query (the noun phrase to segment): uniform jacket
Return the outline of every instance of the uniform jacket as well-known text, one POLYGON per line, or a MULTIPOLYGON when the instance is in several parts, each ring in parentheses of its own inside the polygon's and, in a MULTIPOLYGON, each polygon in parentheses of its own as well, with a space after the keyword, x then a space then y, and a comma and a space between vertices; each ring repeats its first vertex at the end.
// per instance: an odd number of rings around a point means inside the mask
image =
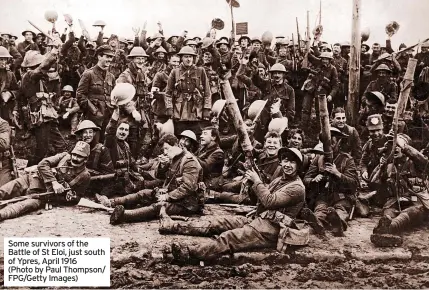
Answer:
POLYGON ((17 103, 19 96, 19 87, 15 75, 12 71, 6 70, 0 70, 0 93, 3 92, 8 91, 13 95, 5 104, 3 98, 0 97, 0 117, 11 123, 12 116, 11 115, 12 111, 18 111, 18 103, 17 103))
POLYGON ((9 150, 10 148, 10 139, 11 129, 9 125, 6 121, 1 118, 0 119, 0 154, 5 152, 9 150))
POLYGON ((50 190, 52 181, 58 181, 55 175, 51 169, 56 168, 57 174, 67 182, 73 191, 75 191, 78 196, 83 196, 90 182, 90 175, 88 171, 85 166, 79 168, 75 168, 71 166, 71 156, 68 152, 64 152, 44 159, 37 165, 38 172, 41 179, 44 183, 47 189, 50 190))
POLYGON ((313 72, 309 74, 309 75, 303 87, 305 91, 312 93, 316 91, 320 94, 330 95, 334 97, 338 92, 339 86, 338 73, 334 65, 331 64, 327 66, 322 65, 319 59, 313 57, 309 59, 315 67, 313 72), (317 90, 320 88, 320 91, 317 90))
POLYGON ((39 51, 39 49, 36 43, 32 42, 22 41, 24 42, 19 43, 17 47, 18 52, 23 56, 21 57, 25 57, 26 52, 30 50, 35 50, 39 51))
POLYGON ((78 103, 88 119, 97 121, 96 124, 100 124, 100 120, 104 120, 106 117, 109 118, 107 106, 110 106, 110 95, 115 83, 115 78, 112 73, 104 71, 97 64, 93 67, 85 71, 82 75, 76 93, 78 103))
POLYGON ((213 142, 208 145, 204 147, 200 147, 195 154, 203 170, 204 176, 204 181, 211 178, 221 176, 224 164, 224 158, 225 158, 223 150, 215 143, 213 142))
POLYGON ((105 139, 104 145, 109 149, 112 162, 115 169, 122 168, 125 166, 128 168, 135 167, 135 163, 132 156, 129 145, 126 141, 121 141, 116 138, 116 132, 119 124, 117 120, 110 119, 110 120, 106 128, 105 139), (119 166, 118 162, 123 162, 123 165, 119 166))
POLYGON ((91 146, 91 149, 90 154, 88 158, 87 164, 87 168, 96 172, 93 173, 105 174, 112 173, 114 172, 114 168, 112 160, 110 155, 109 148, 100 143, 98 143, 93 146, 91 146))
POLYGON ((268 180, 270 182, 276 178, 280 175, 281 175, 281 169, 277 155, 272 156, 268 156, 266 152, 262 152, 259 156, 257 161, 257 165, 260 170, 264 173, 268 180))
POLYGON ((155 174, 156 178, 165 180, 164 186, 168 186, 168 201, 182 206, 192 211, 197 211, 199 208, 198 183, 203 181, 203 171, 201 166, 195 156, 188 152, 183 151, 182 153, 174 157, 170 165, 164 168, 160 166, 157 169, 155 174))
POLYGON ((360 161, 359 168, 362 173, 366 171, 367 171, 370 175, 373 170, 379 163, 381 155, 378 151, 378 149, 382 148, 387 141, 387 137, 383 136, 377 143, 374 143, 371 139, 367 141, 363 147, 362 152, 362 157, 360 161))
POLYGON ((375 81, 371 81, 365 91, 364 95, 364 97, 367 92, 377 91, 382 92, 386 99, 391 99, 397 101, 398 99, 398 88, 395 82, 390 80, 386 81, 374 80, 375 81))
POLYGON ((340 130, 340 131, 350 136, 347 139, 347 144, 353 158, 354 158, 355 164, 359 164, 360 161, 362 156, 362 146, 358 131, 353 127, 346 124, 345 125, 342 129, 337 128, 340 130))
MULTIPOLYGON (((172 70, 172 66, 166 66, 168 67, 164 70, 155 74, 152 84, 152 88, 155 87, 159 88, 160 92, 165 92, 167 85, 169 76, 172 70)), ((163 94, 155 94, 154 97, 155 101, 153 104, 152 109, 154 114, 158 116, 167 116, 167 110, 166 105, 169 105, 166 102, 168 98, 163 94)))
POLYGON ((172 96, 172 103, 167 106, 167 111, 172 109, 172 115, 174 119, 182 121, 196 121, 209 118, 212 104, 210 86, 205 72, 203 68, 193 65, 188 68, 182 64, 177 68, 172 70, 168 80, 166 92, 167 96, 166 97, 172 96))

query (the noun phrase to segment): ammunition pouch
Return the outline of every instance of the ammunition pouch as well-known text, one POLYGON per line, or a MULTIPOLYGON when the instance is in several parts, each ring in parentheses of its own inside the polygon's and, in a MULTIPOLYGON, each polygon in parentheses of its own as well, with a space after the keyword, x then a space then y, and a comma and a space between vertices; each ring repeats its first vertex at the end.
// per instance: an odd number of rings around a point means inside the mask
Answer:
POLYGON ((58 119, 58 114, 54 107, 52 100, 53 94, 43 93, 45 92, 36 93, 36 97, 31 99, 33 102, 30 103, 30 107, 29 116, 30 124, 34 127, 40 126, 42 123, 52 121, 58 119))

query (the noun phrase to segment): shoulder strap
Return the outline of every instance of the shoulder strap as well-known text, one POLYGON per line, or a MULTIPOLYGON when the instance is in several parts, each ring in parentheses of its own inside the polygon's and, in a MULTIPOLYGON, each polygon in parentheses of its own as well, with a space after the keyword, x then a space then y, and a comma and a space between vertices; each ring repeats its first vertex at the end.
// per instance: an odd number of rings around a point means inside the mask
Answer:
POLYGON ((75 178, 68 183, 71 188, 75 185, 79 183, 80 183, 84 176, 88 174, 87 168, 83 170, 78 174, 75 178))

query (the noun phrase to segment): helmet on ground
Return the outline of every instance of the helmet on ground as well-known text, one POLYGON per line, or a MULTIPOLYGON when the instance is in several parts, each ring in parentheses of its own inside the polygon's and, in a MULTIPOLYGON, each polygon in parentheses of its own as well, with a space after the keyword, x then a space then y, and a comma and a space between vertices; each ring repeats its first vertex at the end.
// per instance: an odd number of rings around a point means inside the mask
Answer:
POLYGON ((76 133, 78 133, 86 129, 101 130, 101 128, 95 125, 96 124, 89 120, 84 120, 79 123, 75 132, 76 133))
POLYGON ((184 131, 179 135, 182 136, 189 138, 194 141, 197 142, 198 142, 196 135, 193 131, 189 130, 186 130, 184 131))
POLYGON ((62 90, 62 91, 66 91, 73 92, 74 91, 72 87, 73 86, 68 85, 65 85, 62 90))
POLYGON ((71 153, 74 154, 76 154, 82 157, 86 157, 87 158, 90 154, 90 145, 87 143, 82 141, 78 141, 73 149, 71 153))
POLYGON ((271 120, 268 126, 268 131, 271 132, 275 132, 279 134, 280 135, 282 135, 284 131, 288 128, 288 119, 287 117, 284 117, 280 118, 275 118, 271 120))
POLYGON ((12 57, 9 52, 4 46, 0 46, 0 58, 12 58, 12 57))
POLYGON ((44 59, 44 56, 39 53, 41 52, 34 50, 29 50, 31 51, 27 51, 24 57, 24 59, 21 65, 21 67, 25 67, 24 68, 28 67, 32 67, 38 65, 40 65, 44 59))
POLYGON ((255 100, 249 107, 247 115, 250 120, 255 121, 259 116, 263 110, 267 102, 267 100, 255 100))
POLYGON ((271 67, 269 72, 281 72, 285 73, 287 72, 285 67, 284 65, 279 63, 276 63, 272 66, 271 67))
POLYGON ((184 48, 183 46, 178 54, 180 56, 185 55, 189 55, 196 56, 196 54, 193 48, 189 46, 184 46, 184 48))
POLYGON ((135 46, 137 47, 133 47, 130 52, 128 56, 129 58, 132 57, 148 57, 148 56, 143 48, 139 46, 135 46))
POLYGON ((134 86, 128 83, 117 83, 111 93, 111 101, 114 105, 115 101, 117 105, 124 105, 131 101, 134 96, 136 92, 136 90, 134 86))

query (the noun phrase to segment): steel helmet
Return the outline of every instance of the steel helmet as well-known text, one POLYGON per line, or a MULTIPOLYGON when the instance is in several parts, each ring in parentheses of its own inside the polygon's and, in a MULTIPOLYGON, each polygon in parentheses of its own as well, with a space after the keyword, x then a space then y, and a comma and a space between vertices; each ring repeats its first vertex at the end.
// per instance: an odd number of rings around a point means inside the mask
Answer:
POLYGON ((319 57, 320 58, 324 58, 333 59, 332 53, 330 52, 322 52, 319 57))
POLYGON ((293 148, 281 147, 278 152, 278 156, 279 160, 282 160, 285 154, 286 155, 290 156, 295 160, 296 160, 298 164, 298 167, 301 167, 303 161, 303 157, 302 154, 299 149, 295 148, 293 148))
POLYGON ((186 130, 184 131, 179 135, 182 136, 187 137, 196 142, 198 142, 197 139, 197 138, 194 132, 190 130, 186 130))
POLYGON ((167 53, 167 52, 161 45, 155 52, 155 54, 163 52, 162 53, 168 54, 167 53))
POLYGON ((189 39, 185 41, 185 45, 188 46, 193 45, 197 46, 199 44, 193 39, 189 39))
POLYGON ((122 105, 126 104, 131 101, 134 96, 136 92, 136 90, 134 86, 128 83, 117 83, 111 93, 111 102, 113 101, 116 96, 117 100, 116 103, 118 105, 122 105))
POLYGON ((288 119, 287 117, 284 117, 280 118, 275 118, 271 120, 268 127, 268 131, 271 132, 275 132, 279 134, 280 135, 282 135, 284 131, 288 128, 288 119))
POLYGON ((156 40, 154 39, 160 38, 164 39, 165 37, 160 33, 158 32, 154 34, 151 38, 151 40, 156 40))
POLYGON ((282 46, 288 46, 289 44, 289 40, 286 38, 283 38, 279 39, 276 43, 277 45, 282 46))
POLYGON ((86 129, 88 129, 101 130, 101 128, 95 125, 96 124, 89 120, 84 120, 79 123, 75 132, 76 133, 78 133, 86 129))
POLYGON ((12 58, 12 57, 9 52, 4 46, 0 46, 0 58, 12 58))
POLYGON ((253 39, 252 37, 251 43, 258 42, 261 44, 262 44, 262 42, 259 38, 255 37, 253 39))
POLYGON ((32 67, 41 64, 44 59, 44 56, 39 53, 41 52, 34 50, 29 50, 31 51, 27 51, 24 57, 23 64, 22 62, 21 67, 27 68, 25 67, 32 67))
POLYGON ((130 52, 128 56, 129 58, 132 57, 148 57, 148 56, 143 48, 139 46, 135 46, 137 47, 133 47, 130 52))
POLYGON ((247 115, 250 120, 254 121, 258 118, 265 106, 267 102, 267 100, 255 100, 249 107, 247 115))
POLYGON ((67 85, 63 87, 62 91, 66 91, 73 92, 74 91, 72 87, 73 86, 67 85))
POLYGON ((226 103, 226 100, 220 99, 219 98, 213 105, 211 110, 213 114, 215 114, 216 117, 219 117, 226 103))
POLYGON ((367 92, 365 95, 367 99, 371 99, 379 101, 384 107, 385 103, 385 97, 381 92, 375 91, 371 91, 373 92, 367 92))
POLYGON ((277 63, 275 64, 271 67, 269 72, 281 72, 285 73, 287 72, 285 66, 283 64, 277 63))
POLYGON ((261 38, 262 42, 262 43, 267 44, 271 44, 271 43, 274 38, 273 34, 269 31, 265 31, 262 36, 261 38))
POLYGON ((179 56, 184 55, 189 55, 196 56, 196 54, 193 48, 189 46, 184 46, 184 48, 183 46, 178 54, 179 56))
POLYGON ((375 70, 375 71, 379 71, 383 70, 385 71, 392 72, 390 68, 385 64, 380 64, 375 70))
POLYGON ((101 20, 97 20, 93 25, 93 26, 98 27, 96 26, 102 27, 106 26, 106 23, 105 22, 101 20))
POLYGON ((351 47, 350 42, 346 41, 342 43, 341 42, 341 47, 350 47, 350 45, 351 47))
POLYGON ((54 10, 50 10, 46 11, 44 15, 45 19, 49 22, 54 23, 57 21, 58 17, 58 13, 54 10))
POLYGON ((222 39, 215 45, 220 46, 222 44, 224 44, 228 46, 229 46, 229 44, 227 40, 223 39, 222 39))
POLYGON ((201 48, 204 49, 208 48, 208 47, 214 43, 214 39, 210 37, 206 37, 202 40, 202 44, 201 48))
POLYGON ((124 44, 128 44, 126 38, 122 37, 120 37, 119 40, 119 42, 124 44))
POLYGON ((87 143, 82 141, 78 141, 75 146, 71 153, 74 154, 76 154, 83 157, 88 157, 90 154, 90 145, 87 143))
POLYGON ((423 48, 429 48, 429 42, 425 42, 420 46, 423 48))
POLYGON ((167 42, 171 42, 172 38, 174 37, 179 38, 179 36, 177 35, 174 35, 170 36, 167 40, 167 42))

